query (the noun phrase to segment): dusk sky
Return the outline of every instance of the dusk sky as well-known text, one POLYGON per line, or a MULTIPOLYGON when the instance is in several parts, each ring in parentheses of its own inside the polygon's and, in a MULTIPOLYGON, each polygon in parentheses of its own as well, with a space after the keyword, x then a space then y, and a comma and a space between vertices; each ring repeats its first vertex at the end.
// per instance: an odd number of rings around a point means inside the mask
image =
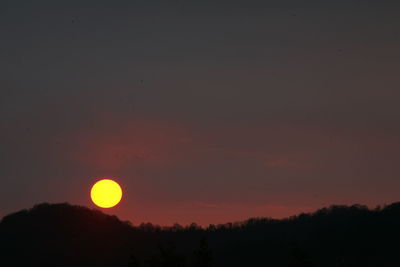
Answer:
POLYGON ((0 1, 0 216, 43 202, 65 202, 95 208, 89 197, 90 186, 101 177, 115 178, 124 189, 123 200, 118 206, 104 211, 136 224, 149 221, 155 224, 222 223, 260 216, 279 218, 311 211, 333 204, 365 204, 373 207, 400 200, 400 74, 400 4, 395 1, 256 1, 179 0, 80 1, 0 1))

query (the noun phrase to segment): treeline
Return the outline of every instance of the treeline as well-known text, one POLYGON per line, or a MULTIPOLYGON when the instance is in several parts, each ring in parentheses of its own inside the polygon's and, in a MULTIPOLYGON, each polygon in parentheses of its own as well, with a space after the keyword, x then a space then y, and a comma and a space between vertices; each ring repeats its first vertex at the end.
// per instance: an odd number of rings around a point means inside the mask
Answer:
POLYGON ((176 224, 169 227, 163 227, 147 223, 136 226, 95 210, 67 204, 43 204, 4 217, 0 223, 0 266, 130 266, 139 267, 246 266, 299 266, 321 266, 325 267, 342 266, 400 266, 397 247, 400 236, 400 203, 396 203, 370 210, 362 205, 344 206, 333 206, 308 214, 302 214, 286 219, 254 218, 241 222, 213 225, 203 228, 195 224, 184 226, 176 224))

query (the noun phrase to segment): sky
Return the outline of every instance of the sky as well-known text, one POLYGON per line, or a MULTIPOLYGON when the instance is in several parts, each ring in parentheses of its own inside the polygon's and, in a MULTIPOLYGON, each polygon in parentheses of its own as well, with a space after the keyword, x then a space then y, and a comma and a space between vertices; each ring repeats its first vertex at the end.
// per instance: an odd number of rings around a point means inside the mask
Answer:
POLYGON ((63 202, 96 208, 88 196, 93 183, 102 177, 114 178, 124 189, 123 200, 117 207, 104 211, 136 224, 147 222, 163 225, 197 223, 203 225, 240 221, 250 217, 285 217, 335 204, 363 204, 373 207, 400 200, 400 164, 398 155, 400 148, 400 75, 400 35, 399 4, 394 1, 302 1, 212 0, 50 1, 0 1, 0 217, 42 202, 56 203, 63 202))

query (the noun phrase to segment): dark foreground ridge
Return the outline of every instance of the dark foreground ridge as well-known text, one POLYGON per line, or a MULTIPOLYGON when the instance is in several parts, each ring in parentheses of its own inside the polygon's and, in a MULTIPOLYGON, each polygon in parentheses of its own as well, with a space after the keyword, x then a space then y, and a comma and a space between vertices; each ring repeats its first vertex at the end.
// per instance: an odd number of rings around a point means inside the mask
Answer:
POLYGON ((263 218, 250 219, 240 223, 230 223, 202 229, 194 224, 184 227, 178 225, 163 228, 149 224, 133 226, 128 222, 122 222, 115 216, 107 215, 99 211, 67 204, 43 204, 4 217, 0 223, 0 266, 99 266, 166 267, 247 266, 293 266, 304 267, 319 266, 323 267, 338 266, 400 266, 398 251, 400 239, 400 203, 395 203, 385 207, 372 210, 360 205, 348 206, 333 206, 319 210, 311 214, 303 214, 288 219, 278 220, 263 218))

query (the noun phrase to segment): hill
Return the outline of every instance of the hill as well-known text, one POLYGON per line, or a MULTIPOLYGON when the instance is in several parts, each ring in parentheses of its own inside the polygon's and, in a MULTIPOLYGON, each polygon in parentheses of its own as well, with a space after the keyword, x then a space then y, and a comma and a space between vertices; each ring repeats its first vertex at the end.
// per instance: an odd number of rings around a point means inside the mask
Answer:
POLYGON ((310 214, 304 214, 281 220, 265 218, 255 218, 242 222, 219 225, 210 225, 207 229, 203 229, 194 224, 184 227, 177 225, 170 227, 161 227, 148 224, 133 226, 128 222, 122 222, 116 217, 83 207, 66 204, 41 204, 29 209, 5 216, 0 223, 0 266, 137 266, 261 266, 321 266, 325 267, 336 266, 400 266, 400 259, 397 255, 400 235, 400 203, 395 203, 384 207, 371 210, 364 206, 333 206, 319 210, 310 214))

